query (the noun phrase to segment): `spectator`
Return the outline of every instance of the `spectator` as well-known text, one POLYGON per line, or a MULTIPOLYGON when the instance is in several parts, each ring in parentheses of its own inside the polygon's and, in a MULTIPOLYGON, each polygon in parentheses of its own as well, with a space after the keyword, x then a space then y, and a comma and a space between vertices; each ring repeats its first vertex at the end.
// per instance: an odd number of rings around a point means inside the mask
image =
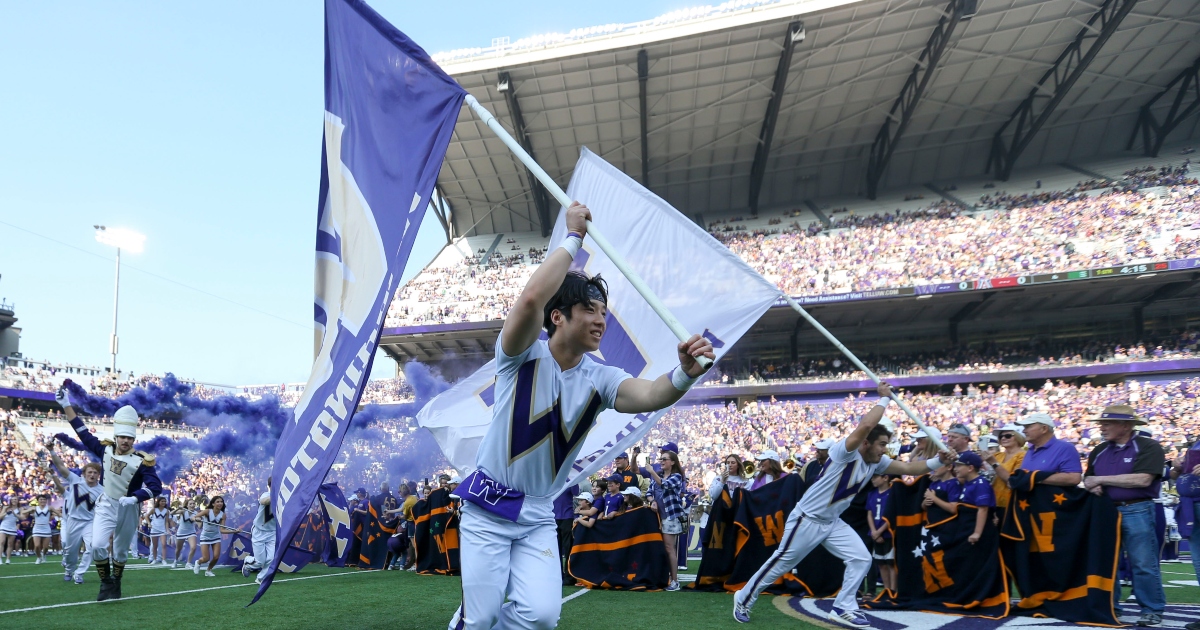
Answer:
POLYGON ((737 489, 745 486, 748 482, 742 475, 742 460, 736 453, 725 456, 724 466, 720 475, 714 477, 709 488, 708 494, 711 501, 717 500, 721 495, 722 491, 727 491, 732 495, 737 489))
POLYGON ((610 519, 618 515, 623 504, 623 496, 620 494, 622 477, 615 473, 606 478, 607 488, 608 492, 602 497, 600 506, 602 506, 600 519, 610 519))
POLYGON ((829 460, 829 448, 833 445, 834 441, 829 439, 823 439, 816 442, 814 446, 816 455, 814 459, 801 466, 799 474, 804 481, 811 484, 817 480, 825 470, 829 460))
POLYGON ((894 542, 883 515, 886 508, 891 479, 886 475, 873 475, 871 482, 873 487, 868 493, 866 501, 867 521, 873 559, 885 589, 893 593, 898 593, 897 582, 897 571, 894 561, 895 557, 894 542))
POLYGON ((595 499, 591 492, 583 492, 574 498, 579 501, 574 511, 577 515, 573 522, 582 526, 592 528, 596 521, 597 510, 592 504, 595 499))
POLYGON ((662 470, 661 476, 652 469, 648 469, 657 491, 661 493, 660 512, 662 519, 663 537, 670 565, 670 580, 666 591, 678 591, 680 588, 678 580, 678 536, 683 533, 683 520, 686 516, 683 505, 683 495, 685 488, 684 471, 676 452, 662 450, 659 460, 662 470))
POLYGON ((753 481, 748 490, 755 490, 763 486, 781 478, 786 474, 782 469, 779 456, 777 452, 768 448, 757 456, 757 467, 753 481))
MULTIPOLYGON (((634 469, 631 468, 630 464, 629 453, 622 451, 615 459, 615 474, 621 476, 620 490, 623 490, 631 485, 640 488, 641 484, 641 478, 634 469)), ((634 448, 635 457, 640 453, 640 449, 634 448)))
POLYGON ((997 430, 997 435, 1001 451, 995 454, 989 453, 985 455, 987 463, 991 466, 996 475, 993 485, 997 507, 1002 509, 1007 508, 1012 492, 1008 485, 1008 479, 1014 471, 1021 467, 1026 453, 1024 449, 1026 441, 1022 426, 1010 423, 997 430))
MULTIPOLYGON (((1153 438, 1134 436, 1134 426, 1146 424, 1129 405, 1110 405, 1094 421, 1099 423, 1103 440, 1089 454, 1084 486, 1094 494, 1111 498, 1121 515, 1121 546, 1128 559, 1133 577, 1133 592, 1141 609, 1137 626, 1156 626, 1161 624, 1166 602, 1159 565, 1160 554, 1156 530, 1155 500, 1160 496, 1162 474, 1166 465, 1163 447, 1153 438)), ((1114 607, 1121 602, 1121 586, 1118 581, 1113 588, 1114 607)))
POLYGON ((1026 436, 1031 446, 1022 463, 1022 468, 1030 472, 1042 472, 1037 476, 1036 483, 1058 486, 1078 486, 1082 476, 1082 469, 1078 453, 1070 444, 1055 437, 1056 423, 1047 413, 1032 413, 1017 422, 1024 427, 1026 436))

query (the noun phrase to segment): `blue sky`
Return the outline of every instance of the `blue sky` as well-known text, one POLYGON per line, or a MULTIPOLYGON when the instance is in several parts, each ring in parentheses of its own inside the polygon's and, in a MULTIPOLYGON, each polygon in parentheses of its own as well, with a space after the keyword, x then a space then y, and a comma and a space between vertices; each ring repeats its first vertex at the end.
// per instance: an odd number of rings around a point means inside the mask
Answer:
MULTIPOLYGON (((323 4, 312 2, 70 2, 10 3, 0 24, 0 75, 5 79, 0 114, 6 122, 4 150, 0 152, 0 297, 16 306, 25 357, 98 366, 108 366, 108 337, 112 324, 113 250, 94 241, 93 224, 132 228, 148 236, 144 253, 122 257, 119 367, 137 372, 166 372, 222 385, 306 381, 311 364, 313 249, 322 119, 323 4)), ((377 0, 371 5, 430 52, 490 44, 492 37, 518 37, 607 23, 643 20, 697 3, 653 0, 569 3, 534 0, 502 3, 457 0, 451 15, 447 4, 377 0)), ((408 275, 428 263, 445 240, 431 213, 424 222, 408 275)), ((380 361, 375 376, 395 370, 391 361, 380 361)))

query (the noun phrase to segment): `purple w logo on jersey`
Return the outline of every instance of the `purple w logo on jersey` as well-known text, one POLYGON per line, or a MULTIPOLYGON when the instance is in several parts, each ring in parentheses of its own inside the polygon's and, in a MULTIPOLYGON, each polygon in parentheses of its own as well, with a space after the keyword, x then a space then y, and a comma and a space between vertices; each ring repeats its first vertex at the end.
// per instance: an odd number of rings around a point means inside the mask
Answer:
POLYGON ((850 462, 843 471, 831 499, 830 503, 832 504, 849 497, 853 496, 858 493, 865 478, 857 483, 852 483, 853 476, 857 466, 857 462, 850 462))
POLYGON ((548 439, 551 443, 553 474, 557 475, 564 463, 567 455, 582 440, 594 423, 602 402, 598 392, 593 391, 584 411, 569 433, 563 422, 561 407, 561 395, 550 408, 534 416, 534 388, 539 360, 531 360, 521 365, 516 379, 510 445, 510 463, 535 449, 548 439))

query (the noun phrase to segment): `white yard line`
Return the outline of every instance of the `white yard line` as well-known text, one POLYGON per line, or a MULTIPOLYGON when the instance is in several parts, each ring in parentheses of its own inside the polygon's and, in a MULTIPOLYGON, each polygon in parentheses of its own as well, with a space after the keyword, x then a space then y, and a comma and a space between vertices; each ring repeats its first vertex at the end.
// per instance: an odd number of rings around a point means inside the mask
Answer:
MULTIPOLYGON (((162 593, 130 596, 117 600, 108 600, 108 602, 117 602, 137 599, 167 596, 252 586, 257 588, 258 584, 252 582, 246 583, 162 593)), ((95 601, 83 601, 24 608, 0 611, 0 615, 5 614, 25 612, 76 606, 108 603, 95 601)), ((362 574, 367 572, 347 572, 341 573, 301 577, 275 580, 277 584, 286 582, 362 574)))
POLYGON ((567 596, 562 599, 562 604, 572 600, 577 598, 589 592, 590 589, 585 588, 581 588, 580 590, 572 594, 567 596))

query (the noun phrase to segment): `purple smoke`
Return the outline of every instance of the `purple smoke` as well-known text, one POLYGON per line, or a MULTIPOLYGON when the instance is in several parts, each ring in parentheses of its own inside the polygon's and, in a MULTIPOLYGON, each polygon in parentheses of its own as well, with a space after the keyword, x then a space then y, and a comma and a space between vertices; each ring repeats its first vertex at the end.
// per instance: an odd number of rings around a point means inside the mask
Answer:
MULTIPOLYGON (((132 405, 141 416, 178 419, 186 425, 208 429, 200 439, 175 439, 162 435, 136 444, 135 449, 156 455, 158 472, 164 483, 170 483, 198 454, 229 456, 243 460, 251 469, 265 469, 273 459, 278 439, 286 422, 292 418, 292 409, 282 406, 275 396, 267 396, 255 401, 229 395, 207 400, 194 396, 192 386, 168 373, 161 382, 135 388, 115 399, 92 395, 71 380, 64 383, 75 406, 92 415, 110 416, 123 405, 132 405)), ((386 475, 399 481, 400 476, 414 479, 448 465, 428 430, 420 429, 395 438, 375 426, 381 421, 413 417, 432 398, 450 385, 426 365, 410 362, 403 369, 407 380, 415 392, 415 402, 383 405, 369 404, 354 413, 345 440, 384 444, 389 453, 385 462, 377 462, 377 456, 354 456, 346 449, 347 460, 343 475, 362 478, 386 475)))

